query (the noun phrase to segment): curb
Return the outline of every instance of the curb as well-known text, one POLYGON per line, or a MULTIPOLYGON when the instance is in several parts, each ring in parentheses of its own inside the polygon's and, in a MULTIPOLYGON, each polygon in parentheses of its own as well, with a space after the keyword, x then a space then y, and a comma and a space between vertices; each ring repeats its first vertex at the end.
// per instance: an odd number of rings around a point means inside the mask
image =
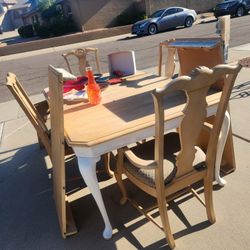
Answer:
POLYGON ((198 14, 197 21, 196 20, 195 24, 199 24, 208 22, 217 20, 217 17, 216 19, 213 12, 206 12, 208 13, 204 13, 198 14))

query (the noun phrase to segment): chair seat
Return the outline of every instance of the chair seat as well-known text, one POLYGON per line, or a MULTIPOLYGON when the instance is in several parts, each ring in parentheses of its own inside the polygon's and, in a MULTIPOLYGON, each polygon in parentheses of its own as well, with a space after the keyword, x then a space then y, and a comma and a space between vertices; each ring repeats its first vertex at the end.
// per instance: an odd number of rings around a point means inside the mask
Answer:
MULTIPOLYGON (((164 136, 164 170, 163 168, 164 175, 164 179, 165 185, 171 182, 175 175, 177 170, 176 163, 176 157, 180 150, 180 141, 178 133, 169 133, 164 136)), ((136 178, 147 185, 152 186, 150 187, 155 187, 155 170, 140 169, 131 164, 126 157, 124 164, 125 169, 136 178)), ((152 140, 136 146, 130 149, 135 155, 145 160, 150 160, 154 159, 154 140, 152 140)), ((195 158, 193 163, 194 169, 199 170, 205 167, 205 154, 200 148, 196 146, 196 150, 195 158)))

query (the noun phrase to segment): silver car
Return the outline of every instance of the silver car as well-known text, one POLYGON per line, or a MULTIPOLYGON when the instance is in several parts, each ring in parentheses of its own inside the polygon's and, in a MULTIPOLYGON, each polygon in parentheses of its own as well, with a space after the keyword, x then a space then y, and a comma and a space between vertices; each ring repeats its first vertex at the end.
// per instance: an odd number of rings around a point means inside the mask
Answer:
POLYGON ((191 27, 197 17, 197 13, 193 10, 185 8, 179 7, 169 7, 171 8, 167 8, 158 10, 154 13, 147 19, 136 22, 132 27, 132 34, 141 35, 147 34, 152 35, 157 33, 157 32, 180 26, 191 27))

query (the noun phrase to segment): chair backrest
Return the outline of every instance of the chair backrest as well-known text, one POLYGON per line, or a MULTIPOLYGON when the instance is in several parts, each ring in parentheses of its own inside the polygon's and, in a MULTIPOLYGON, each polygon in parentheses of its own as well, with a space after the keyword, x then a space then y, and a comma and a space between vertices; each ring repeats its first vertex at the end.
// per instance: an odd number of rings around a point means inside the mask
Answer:
POLYGON ((231 18, 230 15, 225 15, 227 16, 222 16, 218 18, 218 20, 216 24, 216 34, 217 32, 220 36, 223 42, 224 60, 226 63, 228 59, 228 52, 230 36, 230 22, 231 18))
POLYGON ((62 55, 66 62, 68 69, 71 74, 73 74, 72 67, 71 63, 70 65, 69 57, 75 57, 78 59, 78 63, 79 71, 80 75, 85 75, 85 70, 86 66, 89 66, 89 63, 87 59, 87 55, 91 52, 93 52, 95 56, 96 68, 98 73, 101 74, 100 63, 98 49, 96 48, 86 48, 82 49, 81 48, 73 50, 63 54, 62 55))
POLYGON ((117 71, 121 72, 123 76, 135 74, 136 72, 136 66, 135 55, 134 51, 130 50, 128 51, 120 51, 112 53, 108 55, 109 71, 110 75, 114 75, 115 73, 115 71, 117 71))
POLYGON ((26 115, 36 130, 38 135, 44 146, 49 156, 50 155, 51 157, 51 146, 50 142, 49 131, 44 121, 44 120, 36 108, 30 100, 27 94, 20 83, 15 74, 9 72, 7 75, 7 80, 6 85, 9 89, 15 98, 26 115))
POLYGON ((177 172, 175 178, 181 177, 193 171, 193 161, 195 157, 196 150, 195 148, 207 115, 207 103, 206 98, 211 85, 215 83, 220 77, 225 77, 225 83, 222 90, 219 103, 218 105, 214 123, 210 136, 208 146, 206 153, 206 166, 214 166, 217 144, 225 112, 227 108, 231 92, 237 75, 241 68, 241 65, 237 64, 235 65, 218 65, 211 69, 204 67, 199 67, 193 70, 190 76, 181 76, 170 82, 163 89, 157 89, 152 93, 154 101, 156 117, 155 144, 155 160, 161 165, 163 165, 163 154, 164 122, 164 96, 175 91, 184 91, 188 100, 183 111, 184 116, 179 127, 180 141, 181 149, 177 156, 176 160, 177 172))
POLYGON ((51 126, 51 138, 52 156, 51 158, 53 166, 53 187, 54 197, 58 215, 60 226, 62 233, 63 237, 65 237, 66 227, 66 220, 65 191, 65 161, 64 154, 65 156, 64 139, 64 129, 63 106, 63 75, 58 70, 49 64, 48 72, 49 90, 49 99, 51 126))

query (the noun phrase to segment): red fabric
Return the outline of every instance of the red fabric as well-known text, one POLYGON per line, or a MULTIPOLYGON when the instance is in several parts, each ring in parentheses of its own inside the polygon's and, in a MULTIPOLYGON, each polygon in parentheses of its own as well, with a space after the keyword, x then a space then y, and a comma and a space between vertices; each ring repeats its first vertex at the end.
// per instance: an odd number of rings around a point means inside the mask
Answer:
POLYGON ((107 82, 112 85, 117 84, 122 82, 122 79, 120 78, 111 78, 113 79, 109 79, 107 82))
POLYGON ((85 84, 88 82, 88 78, 85 76, 80 76, 75 80, 71 80, 64 82, 63 88, 63 92, 65 93, 71 91, 72 89, 81 90, 85 88, 85 84))

